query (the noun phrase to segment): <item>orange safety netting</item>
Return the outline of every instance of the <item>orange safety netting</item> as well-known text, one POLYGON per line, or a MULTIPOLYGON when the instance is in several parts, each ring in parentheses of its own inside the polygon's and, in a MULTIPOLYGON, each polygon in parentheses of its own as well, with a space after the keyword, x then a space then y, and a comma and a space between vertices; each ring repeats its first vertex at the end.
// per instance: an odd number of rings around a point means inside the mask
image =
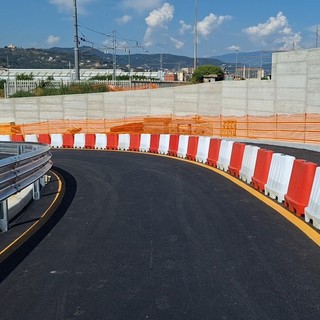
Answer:
POLYGON ((320 144, 320 114, 308 114, 286 115, 275 114, 275 115, 266 117, 260 116, 243 116, 239 117, 231 116, 190 116, 180 117, 172 115, 164 116, 134 117, 118 119, 94 119, 72 120, 53 120, 35 123, 25 124, 12 123, 8 124, 0 124, 0 134, 40 134, 63 133, 151 133, 158 133, 181 134, 211 136, 226 138, 230 138, 289 141, 299 143, 320 144))

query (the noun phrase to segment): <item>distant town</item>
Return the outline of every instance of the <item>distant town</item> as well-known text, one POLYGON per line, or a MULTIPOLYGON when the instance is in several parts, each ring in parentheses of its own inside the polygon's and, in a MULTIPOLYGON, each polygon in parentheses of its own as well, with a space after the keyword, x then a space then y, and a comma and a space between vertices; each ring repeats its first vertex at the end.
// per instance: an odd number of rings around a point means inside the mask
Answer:
MULTIPOLYGON (((121 54, 105 52, 89 47, 79 47, 80 55, 79 63, 82 79, 86 80, 94 76, 105 74, 116 74, 116 76, 138 74, 164 81, 188 81, 193 71, 194 59, 190 57, 173 55, 165 53, 151 54, 147 52, 141 53, 132 53, 129 51, 125 54, 121 54)), ((10 78, 19 73, 32 71, 34 78, 42 79, 50 76, 57 80, 64 78, 72 80, 72 76, 74 67, 74 48, 52 48, 48 49, 28 48, 19 48, 13 44, 0 48, 0 79, 8 79, 8 72, 10 78)), ((271 52, 261 52, 241 53, 237 52, 234 54, 229 54, 216 57, 200 58, 197 59, 197 65, 214 65, 225 69, 226 79, 256 79, 265 77, 271 73, 271 52)))

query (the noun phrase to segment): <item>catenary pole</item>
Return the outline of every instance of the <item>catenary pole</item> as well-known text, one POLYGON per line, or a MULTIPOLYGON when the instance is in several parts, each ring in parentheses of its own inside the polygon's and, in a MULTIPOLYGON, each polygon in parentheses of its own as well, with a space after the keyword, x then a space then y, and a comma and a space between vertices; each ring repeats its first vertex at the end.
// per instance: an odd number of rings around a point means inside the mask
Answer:
POLYGON ((74 0, 74 55, 75 73, 75 80, 78 81, 80 80, 79 61, 79 48, 78 31, 77 12, 77 5, 76 0, 74 0))

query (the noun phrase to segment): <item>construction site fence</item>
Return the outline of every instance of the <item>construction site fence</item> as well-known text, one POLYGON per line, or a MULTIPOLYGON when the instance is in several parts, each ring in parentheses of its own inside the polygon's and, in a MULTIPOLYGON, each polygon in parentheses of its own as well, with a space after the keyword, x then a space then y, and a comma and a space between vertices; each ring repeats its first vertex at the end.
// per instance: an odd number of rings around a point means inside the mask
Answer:
POLYGON ((309 144, 320 144, 320 114, 297 114, 293 115, 281 114, 276 114, 268 117, 247 115, 245 116, 225 116, 221 115, 213 116, 186 116, 182 117, 171 115, 163 116, 135 117, 116 119, 53 120, 24 124, 20 123, 0 124, 0 135, 27 134, 79 133, 121 133, 180 134, 210 136, 225 138, 231 138, 284 141, 309 144))

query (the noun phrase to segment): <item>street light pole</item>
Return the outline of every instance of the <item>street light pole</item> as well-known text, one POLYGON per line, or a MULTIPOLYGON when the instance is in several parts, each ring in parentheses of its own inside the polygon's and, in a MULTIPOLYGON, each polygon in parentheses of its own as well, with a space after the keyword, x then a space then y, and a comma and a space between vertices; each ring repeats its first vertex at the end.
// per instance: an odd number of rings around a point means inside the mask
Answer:
POLYGON ((79 63, 79 49, 78 32, 77 13, 77 5, 76 0, 74 0, 74 46, 74 54, 75 72, 75 79, 76 81, 80 80, 79 63))

